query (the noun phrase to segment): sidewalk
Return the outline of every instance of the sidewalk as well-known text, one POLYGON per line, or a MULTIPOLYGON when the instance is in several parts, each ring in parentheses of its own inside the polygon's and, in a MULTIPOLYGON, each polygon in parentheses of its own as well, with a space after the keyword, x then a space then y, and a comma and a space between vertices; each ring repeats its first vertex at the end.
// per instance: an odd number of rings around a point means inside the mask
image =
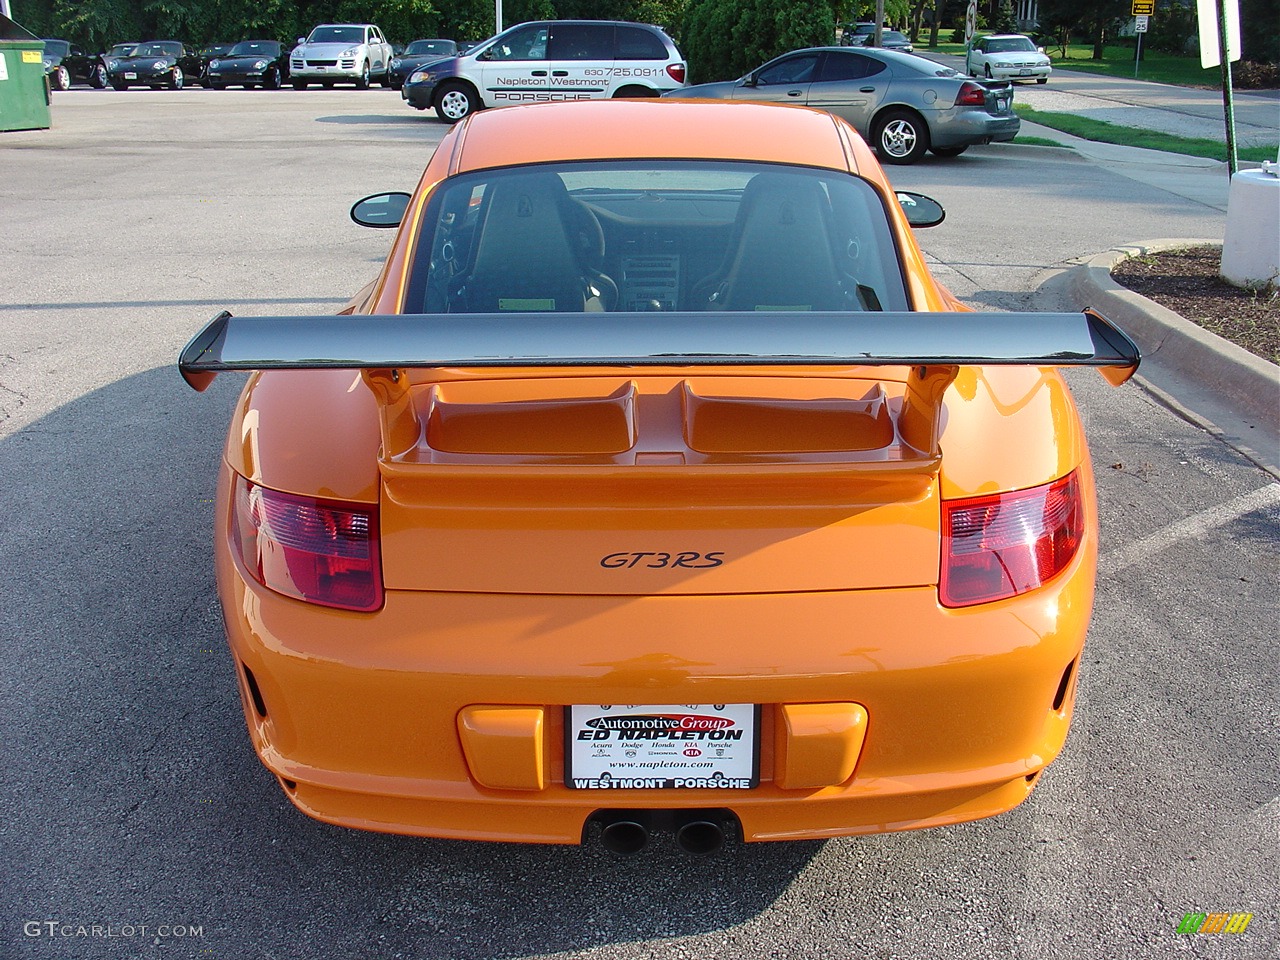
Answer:
MULTIPOLYGON (((1224 161, 1092 141, 1024 120, 1018 135, 1049 140, 1075 151, 1083 157, 1103 165, 1119 174, 1223 211, 1227 211, 1230 182, 1228 166, 1224 161)), ((1256 169, 1259 164, 1242 164, 1240 169, 1256 169)))

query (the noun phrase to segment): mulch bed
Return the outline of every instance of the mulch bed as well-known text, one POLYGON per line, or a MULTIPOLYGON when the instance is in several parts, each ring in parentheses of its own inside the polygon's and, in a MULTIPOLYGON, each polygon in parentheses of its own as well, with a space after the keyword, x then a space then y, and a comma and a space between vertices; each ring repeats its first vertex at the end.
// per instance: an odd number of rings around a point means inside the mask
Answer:
POLYGON ((1115 281, 1206 329, 1273 363, 1280 363, 1280 290, 1252 292, 1232 286, 1220 277, 1221 249, 1215 246, 1203 246, 1129 258, 1116 265, 1111 274, 1115 281))

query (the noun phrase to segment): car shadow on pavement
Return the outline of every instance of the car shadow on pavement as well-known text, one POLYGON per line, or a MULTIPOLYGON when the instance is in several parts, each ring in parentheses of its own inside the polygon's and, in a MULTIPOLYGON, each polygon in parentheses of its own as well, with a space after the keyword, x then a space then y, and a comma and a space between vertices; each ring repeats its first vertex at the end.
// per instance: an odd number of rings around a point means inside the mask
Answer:
POLYGON ((419 124, 425 120, 434 121, 435 116, 427 116, 415 111, 413 113, 399 116, 379 115, 342 115, 324 116, 315 118, 316 122, 350 125, 414 125, 419 124))
MULTIPOLYGON (((7 724, 0 760, 19 789, 1 800, 8 896, 0 907, 0 954, 44 957, 50 945, 11 934, 26 922, 185 924, 203 927, 201 941, 167 942, 166 956, 314 957, 509 957, 721 930, 745 922, 770 907, 825 846, 815 842, 731 846, 701 859, 679 852, 667 836, 626 860, 599 848, 437 841, 361 832, 315 822, 294 809, 254 755, 246 733, 215 597, 211 549, 215 475, 229 415, 244 377, 224 374, 203 394, 193 393, 169 367, 147 371, 83 395, 0 440, 0 472, 10 516, 0 533, 8 664, 0 674, 0 719, 7 724)), ((82 942, 69 956, 111 956, 118 943, 82 942)), ((4 414, 22 410, 10 397, 4 414)))

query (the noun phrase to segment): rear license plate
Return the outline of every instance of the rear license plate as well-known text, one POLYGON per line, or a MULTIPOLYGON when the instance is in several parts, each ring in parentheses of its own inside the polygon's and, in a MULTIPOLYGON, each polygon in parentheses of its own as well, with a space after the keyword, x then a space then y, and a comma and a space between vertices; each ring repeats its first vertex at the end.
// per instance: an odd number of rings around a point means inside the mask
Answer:
POLYGON ((133 80, 137 79, 137 74, 133 72, 126 72, 124 75, 124 79, 129 80, 133 80))
POLYGON ((754 704, 718 704, 714 705, 572 705, 565 709, 565 784, 573 789, 752 789, 759 782, 759 706, 754 704))

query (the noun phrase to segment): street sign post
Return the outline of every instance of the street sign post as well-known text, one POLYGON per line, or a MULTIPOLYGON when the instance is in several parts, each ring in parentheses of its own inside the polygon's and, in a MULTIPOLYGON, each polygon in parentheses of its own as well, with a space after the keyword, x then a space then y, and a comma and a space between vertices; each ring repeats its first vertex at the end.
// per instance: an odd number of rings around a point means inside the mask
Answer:
POLYGON ((1200 34, 1200 48, 1202 68, 1220 66, 1221 70, 1229 175, 1233 177, 1237 170, 1232 82, 1230 63, 1240 59, 1239 0, 1196 0, 1200 34))
POLYGON ((1149 17, 1154 14, 1154 0, 1132 0, 1131 12, 1134 19, 1134 27, 1137 40, 1136 45, 1134 78, 1138 79, 1139 67, 1142 57, 1142 47, 1143 35, 1148 31, 1149 17))

